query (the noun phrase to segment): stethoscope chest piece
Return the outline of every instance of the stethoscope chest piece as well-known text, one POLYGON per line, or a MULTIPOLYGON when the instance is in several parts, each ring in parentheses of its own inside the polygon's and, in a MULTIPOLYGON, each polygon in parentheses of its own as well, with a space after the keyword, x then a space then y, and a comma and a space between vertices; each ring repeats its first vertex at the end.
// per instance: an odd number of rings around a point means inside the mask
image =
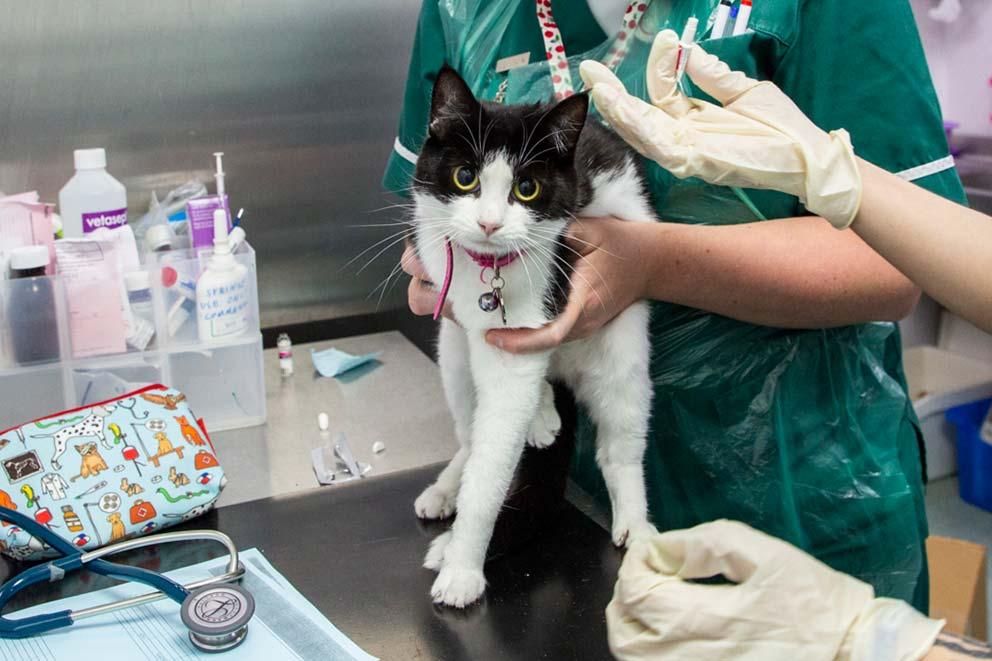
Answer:
POLYGON ((227 584, 202 588, 190 593, 181 606, 181 619, 188 629, 191 642, 200 650, 209 653, 226 651, 236 647, 243 642, 247 634, 247 625, 254 612, 255 606, 253 598, 246 590, 235 584, 227 584))

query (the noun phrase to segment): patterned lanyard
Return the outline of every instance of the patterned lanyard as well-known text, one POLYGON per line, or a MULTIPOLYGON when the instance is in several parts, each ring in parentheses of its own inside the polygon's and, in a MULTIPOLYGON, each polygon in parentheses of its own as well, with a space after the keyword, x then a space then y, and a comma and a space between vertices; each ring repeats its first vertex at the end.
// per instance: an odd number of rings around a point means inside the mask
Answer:
MULTIPOLYGON (((574 94, 575 92, 560 31, 554 19, 551 7, 551 0, 536 0, 536 12, 546 50, 546 54, 556 99, 561 100, 574 94)), ((605 65, 614 71, 627 54, 627 40, 636 28, 643 14, 650 4, 650 0, 641 2, 632 2, 628 4, 619 30, 604 61, 605 65)))

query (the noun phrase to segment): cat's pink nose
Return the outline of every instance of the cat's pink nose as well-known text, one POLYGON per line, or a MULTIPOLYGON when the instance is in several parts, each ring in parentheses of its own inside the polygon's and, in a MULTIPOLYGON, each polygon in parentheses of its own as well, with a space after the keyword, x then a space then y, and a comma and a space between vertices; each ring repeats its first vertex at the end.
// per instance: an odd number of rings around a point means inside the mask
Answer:
POLYGON ((482 229, 486 236, 490 236, 494 233, 501 227, 501 223, 481 221, 477 221, 477 223, 481 229, 482 229))

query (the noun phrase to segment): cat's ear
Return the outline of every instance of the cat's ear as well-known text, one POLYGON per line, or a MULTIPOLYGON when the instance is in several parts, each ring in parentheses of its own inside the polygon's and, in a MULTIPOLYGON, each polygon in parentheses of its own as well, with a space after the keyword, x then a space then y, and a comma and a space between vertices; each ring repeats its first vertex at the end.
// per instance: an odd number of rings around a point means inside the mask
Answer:
POLYGON ((588 96, 585 92, 571 96, 561 101, 541 119, 540 128, 544 133, 551 136, 551 141, 560 155, 565 156, 573 155, 587 116, 589 103, 588 96))
POLYGON ((460 125, 459 116, 463 120, 474 113, 479 105, 467 84, 451 67, 444 65, 438 73, 433 89, 430 116, 428 129, 431 136, 442 140, 446 138, 450 130, 456 123, 460 125))

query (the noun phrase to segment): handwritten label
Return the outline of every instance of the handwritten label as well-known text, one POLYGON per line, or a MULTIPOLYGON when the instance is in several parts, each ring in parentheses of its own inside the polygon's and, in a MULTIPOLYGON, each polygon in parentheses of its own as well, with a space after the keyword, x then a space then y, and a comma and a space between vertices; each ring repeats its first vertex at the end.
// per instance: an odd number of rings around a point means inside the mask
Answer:
POLYGON ((239 334, 247 328, 248 322, 248 303, 247 280, 243 279, 228 285, 205 288, 198 303, 201 318, 209 323, 211 336, 215 338, 239 334))
POLYGON ((497 61, 495 68, 496 73, 501 73, 518 67, 525 66, 529 63, 530 56, 530 52, 523 52, 516 55, 505 57, 497 61))

